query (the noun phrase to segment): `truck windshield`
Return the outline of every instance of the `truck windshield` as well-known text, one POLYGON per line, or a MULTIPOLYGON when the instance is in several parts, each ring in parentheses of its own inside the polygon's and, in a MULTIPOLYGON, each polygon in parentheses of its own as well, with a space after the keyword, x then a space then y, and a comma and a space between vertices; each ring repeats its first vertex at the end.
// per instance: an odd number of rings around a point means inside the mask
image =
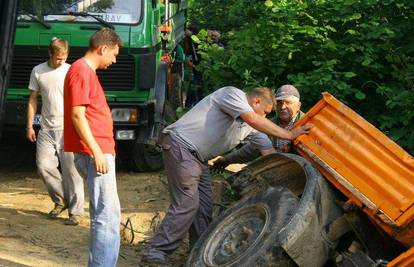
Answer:
POLYGON ((101 18, 105 21, 111 23, 134 24, 138 23, 141 15, 141 0, 35 0, 19 0, 19 13, 18 20, 34 20, 26 14, 33 14, 40 19, 46 21, 80 22, 96 22, 96 19, 90 16, 80 16, 76 13, 86 12, 92 14, 101 18))

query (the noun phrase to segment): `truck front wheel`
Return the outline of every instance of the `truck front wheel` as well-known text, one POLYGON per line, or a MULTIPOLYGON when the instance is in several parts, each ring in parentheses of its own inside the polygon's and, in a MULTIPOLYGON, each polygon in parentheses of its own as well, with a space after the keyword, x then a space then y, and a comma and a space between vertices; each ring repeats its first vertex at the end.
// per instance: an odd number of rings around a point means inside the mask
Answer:
POLYGON ((157 149, 154 145, 138 143, 133 143, 129 142, 127 143, 119 143, 118 146, 120 161, 127 169, 134 172, 157 171, 163 168, 162 154, 157 149))
POLYGON ((162 169, 163 167, 162 155, 160 151, 158 151, 155 145, 145 144, 136 143, 132 150, 132 156, 130 164, 132 170, 137 172, 148 171, 157 171, 162 169))

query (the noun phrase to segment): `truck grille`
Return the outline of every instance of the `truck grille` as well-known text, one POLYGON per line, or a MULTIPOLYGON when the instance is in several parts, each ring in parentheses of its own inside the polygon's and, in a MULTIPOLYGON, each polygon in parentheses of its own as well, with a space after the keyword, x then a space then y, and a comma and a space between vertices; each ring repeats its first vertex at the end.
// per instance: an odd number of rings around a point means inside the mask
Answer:
MULTIPOLYGON (((9 88, 27 88, 29 83, 30 75, 33 67, 47 60, 48 58, 48 53, 47 48, 43 47, 41 48, 30 46, 15 46, 12 67, 12 71, 9 84, 9 88)), ((117 57, 117 62, 105 70, 98 70, 97 73, 102 86, 106 91, 125 91, 134 89, 135 65, 133 58, 127 54, 126 50, 121 49, 120 53, 117 57)), ((86 48, 71 47, 67 62, 71 64, 77 59, 83 56, 86 51, 86 48)))

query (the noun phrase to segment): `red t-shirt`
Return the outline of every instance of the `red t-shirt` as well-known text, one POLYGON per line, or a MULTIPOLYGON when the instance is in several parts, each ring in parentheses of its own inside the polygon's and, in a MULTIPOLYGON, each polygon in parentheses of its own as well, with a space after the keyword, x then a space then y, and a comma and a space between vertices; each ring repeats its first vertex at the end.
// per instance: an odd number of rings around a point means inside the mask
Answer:
POLYGON ((85 143, 81 140, 74 127, 71 119, 72 107, 77 106, 86 106, 86 111, 85 115, 92 133, 95 139, 99 145, 103 153, 115 154, 115 144, 113 136, 113 123, 110 109, 106 101, 105 95, 96 74, 87 64, 85 60, 82 58, 74 62, 67 73, 65 80, 64 91, 64 151, 71 152, 85 153, 91 155, 92 152, 85 143))

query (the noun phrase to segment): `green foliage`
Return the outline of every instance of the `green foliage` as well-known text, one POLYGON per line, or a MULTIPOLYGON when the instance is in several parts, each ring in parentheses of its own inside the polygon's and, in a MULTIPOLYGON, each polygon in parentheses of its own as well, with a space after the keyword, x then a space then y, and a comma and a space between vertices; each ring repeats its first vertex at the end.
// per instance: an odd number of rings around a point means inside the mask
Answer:
POLYGON ((190 10, 189 17, 190 22, 200 25, 207 29, 218 29, 224 32, 229 32, 233 30, 237 30, 244 26, 249 25, 253 18, 261 16, 265 14, 265 6, 257 4, 263 1, 247 0, 229 0, 225 1, 219 0, 190 0, 189 3, 190 10))
POLYGON ((213 90, 223 85, 234 85, 245 89, 259 85, 275 88, 286 83, 291 83, 298 87, 302 94, 302 101, 307 109, 318 100, 321 92, 328 91, 366 118, 412 154, 414 153, 414 34, 414 2, 409 0, 318 0, 207 1, 199 0, 190 4, 190 18, 205 28, 221 30, 227 45, 225 50, 206 43, 203 31, 200 35, 203 62, 200 66, 204 74, 206 87, 213 90))

